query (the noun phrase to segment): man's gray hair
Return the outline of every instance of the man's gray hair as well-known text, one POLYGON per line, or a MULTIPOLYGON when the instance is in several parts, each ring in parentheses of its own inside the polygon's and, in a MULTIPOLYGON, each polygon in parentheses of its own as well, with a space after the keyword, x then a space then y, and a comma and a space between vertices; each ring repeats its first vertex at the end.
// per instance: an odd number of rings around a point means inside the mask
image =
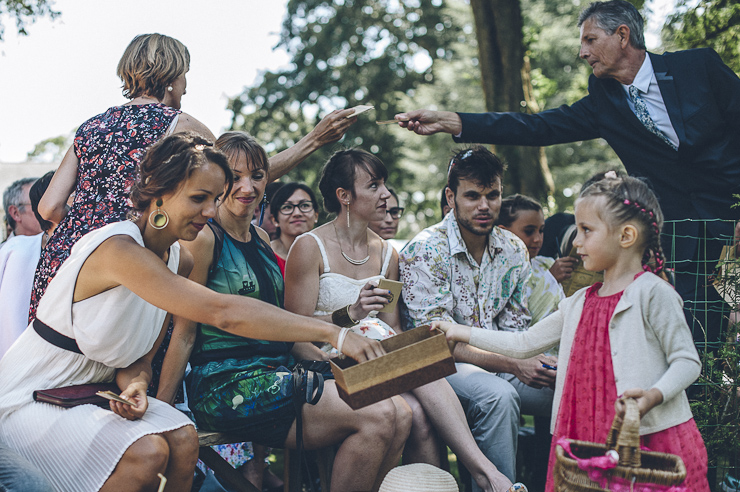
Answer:
POLYGON ((644 31, 644 21, 638 10, 630 3, 624 0, 613 0, 605 2, 593 2, 580 13, 578 21, 578 28, 587 20, 593 18, 596 26, 603 30, 609 35, 613 35, 620 25, 626 25, 630 30, 630 43, 633 47, 641 50, 645 50, 644 31))
POLYGON ((7 213, 10 206, 15 206, 19 208, 26 205, 22 201, 23 198, 22 193, 23 187, 34 183, 39 178, 33 177, 31 178, 22 178, 12 183, 3 193, 3 208, 5 212, 5 220, 10 225, 11 229, 15 230, 16 224, 14 219, 7 213))

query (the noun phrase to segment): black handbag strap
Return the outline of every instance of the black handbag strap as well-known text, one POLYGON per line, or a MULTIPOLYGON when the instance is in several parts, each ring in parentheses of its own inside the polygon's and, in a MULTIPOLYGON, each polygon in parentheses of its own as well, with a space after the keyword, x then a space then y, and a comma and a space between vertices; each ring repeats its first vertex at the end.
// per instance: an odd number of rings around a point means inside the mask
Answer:
MULTIPOLYGON (((322 361, 301 361, 293 368, 294 395, 293 399, 296 413, 296 442, 298 453, 298 466, 299 474, 298 481, 301 482, 300 473, 302 472, 303 456, 303 433, 302 410, 305 403, 316 405, 320 399, 324 388, 324 377, 320 368, 324 368, 323 364, 329 364, 322 361)), ((309 479, 309 483, 312 491, 315 492, 313 480, 311 478, 310 472, 307 467, 306 471, 309 479)))
POLYGON ((78 345, 75 339, 63 335, 36 318, 32 323, 34 329, 38 335, 49 343, 63 349, 80 354, 83 354, 78 345))

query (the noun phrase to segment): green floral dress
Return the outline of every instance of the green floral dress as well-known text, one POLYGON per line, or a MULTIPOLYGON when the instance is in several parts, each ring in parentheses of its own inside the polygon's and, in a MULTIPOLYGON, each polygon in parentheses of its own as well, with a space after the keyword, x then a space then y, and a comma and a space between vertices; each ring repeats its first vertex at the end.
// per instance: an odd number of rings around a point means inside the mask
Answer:
MULTIPOLYGON (((293 343, 258 340, 230 334, 210 325, 200 324, 190 362, 192 369, 187 381, 190 408, 200 429, 224 432, 267 446, 282 447, 294 418, 292 369, 296 362, 290 353, 293 343)), ((250 242, 244 243, 230 237, 217 222, 210 221, 209 225, 216 236, 213 266, 206 286, 217 292, 252 297, 282 308, 284 286, 283 279, 270 246, 262 240, 252 226, 250 242)))

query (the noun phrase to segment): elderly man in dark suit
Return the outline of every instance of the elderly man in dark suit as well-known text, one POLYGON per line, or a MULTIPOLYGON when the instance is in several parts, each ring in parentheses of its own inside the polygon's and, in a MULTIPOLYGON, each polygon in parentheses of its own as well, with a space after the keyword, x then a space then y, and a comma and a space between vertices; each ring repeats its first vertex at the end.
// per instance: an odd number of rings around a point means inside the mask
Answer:
MULTIPOLYGON (((737 201, 732 195, 740 193, 740 81, 712 49, 699 49, 656 55, 645 50, 642 18, 634 6, 623 0, 591 3, 580 15, 581 56, 593 69, 587 96, 573 104, 535 114, 511 113, 462 114, 421 110, 395 115, 400 125, 421 135, 445 132, 454 135, 457 141, 499 144, 541 146, 603 137, 616 152, 631 175, 648 177, 659 197, 667 220, 682 220, 668 225, 665 232, 675 237, 665 250, 677 263, 677 288, 693 312, 686 315, 693 321, 698 313, 711 341, 717 341, 721 324, 718 317, 708 319, 706 302, 718 299, 704 276, 718 259, 722 243, 733 237, 731 221, 738 219, 738 210, 730 207, 737 201), (703 219, 694 222, 683 219, 703 219)), ((697 341, 705 339, 698 325, 694 330, 697 341)))

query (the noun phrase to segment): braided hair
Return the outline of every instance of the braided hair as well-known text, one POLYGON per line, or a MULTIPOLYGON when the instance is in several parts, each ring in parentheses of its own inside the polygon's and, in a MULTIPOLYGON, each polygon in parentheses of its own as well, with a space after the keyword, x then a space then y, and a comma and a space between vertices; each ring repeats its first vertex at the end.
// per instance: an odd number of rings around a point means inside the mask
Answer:
POLYGON ((663 225, 663 215, 657 197, 646 182, 637 178, 626 176, 605 178, 585 188, 579 196, 579 200, 588 197, 603 197, 605 201, 600 209, 600 213, 608 224, 615 227, 619 226, 628 221, 634 221, 638 223, 645 238, 644 245, 645 249, 642 260, 643 270, 658 274, 664 269, 665 256, 662 249, 660 236, 663 225))
POLYGON ((220 167, 224 173, 226 179, 224 196, 228 196, 233 185, 233 174, 226 155, 213 147, 213 143, 199 135, 191 132, 178 132, 161 140, 150 147, 147 151, 138 168, 138 172, 130 192, 130 199, 134 216, 141 213, 148 208, 151 202, 164 194, 172 192, 179 188, 192 174, 194 170, 210 162, 220 167))

